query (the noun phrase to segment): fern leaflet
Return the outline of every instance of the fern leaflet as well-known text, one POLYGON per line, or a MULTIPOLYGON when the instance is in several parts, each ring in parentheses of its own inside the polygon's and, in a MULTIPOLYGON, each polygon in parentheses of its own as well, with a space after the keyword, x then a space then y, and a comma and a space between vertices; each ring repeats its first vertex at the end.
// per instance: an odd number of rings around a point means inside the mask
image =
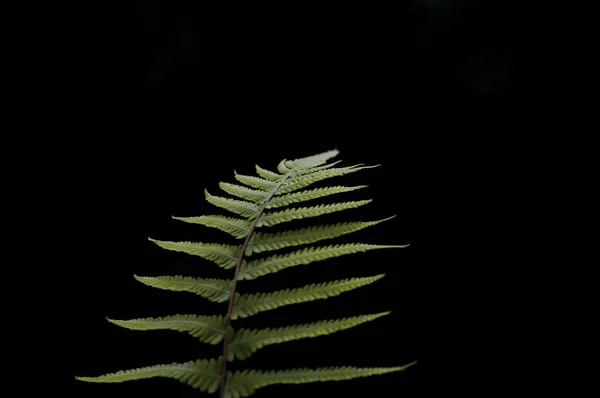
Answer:
POLYGON ((299 219, 315 217, 343 210, 355 208, 365 205, 371 202, 373 200, 363 200, 361 201, 354 201, 324 205, 300 208, 295 208, 269 213, 264 213, 257 223, 257 227, 268 226, 273 226, 281 223, 299 219))
POLYGON ((134 275, 135 279, 149 286, 161 289, 174 291, 189 292, 194 293, 214 302, 223 302, 228 300, 231 288, 231 281, 227 280, 195 278, 190 277, 176 276, 142 277, 134 275))
POLYGON ((259 253, 266 251, 271 251, 281 249, 286 247, 302 245, 333 238, 361 230, 368 227, 376 225, 384 221, 394 218, 390 217, 385 219, 371 222, 359 222, 343 223, 332 225, 324 225, 305 228, 298 230, 293 230, 276 233, 256 233, 250 241, 246 250, 246 254, 259 253))
POLYGON ((371 277, 355 278, 317 284, 313 284, 294 289, 287 289, 269 293, 264 293, 244 294, 236 298, 231 319, 245 318, 256 314, 260 312, 271 310, 282 306, 307 302, 319 299, 326 299, 370 284, 383 278, 383 274, 371 277))
POLYGON ((216 228, 233 236, 234 237, 239 239, 244 238, 249 234, 250 228, 250 221, 217 215, 206 215, 208 216, 190 217, 173 217, 173 219, 189 223, 198 224, 213 228, 216 228))
POLYGON ((287 206, 291 204, 312 200, 340 193, 344 193, 354 191, 362 188, 366 188, 366 186, 358 186, 352 187, 336 186, 334 187, 328 187, 296 192, 285 195, 275 197, 267 204, 266 208, 268 209, 287 206))
POLYGON ((240 280, 254 279, 260 276, 279 271, 286 268, 296 266, 302 264, 308 264, 316 261, 320 261, 344 255, 367 251, 369 250, 389 248, 401 248, 405 246, 379 245, 356 244, 347 244, 343 245, 333 245, 322 247, 310 247, 291 253, 283 255, 276 255, 242 264, 241 270, 238 276, 240 280))
POLYGON ((165 249, 175 251, 186 253, 192 255, 199 256, 208 260, 212 261, 224 269, 229 269, 235 267, 240 248, 236 246, 190 242, 171 242, 161 241, 149 238, 149 240, 155 243, 159 246, 165 249))
POLYGON ((205 392, 213 393, 219 388, 222 359, 218 359, 190 361, 185 363, 176 363, 151 366, 108 374, 97 377, 76 377, 77 380, 98 383, 114 383, 158 377, 163 377, 176 379, 196 389, 205 392))
POLYGON ((208 202, 216 206, 237 214, 247 218, 252 217, 257 215, 259 210, 259 206, 254 203, 245 201, 219 197, 209 194, 208 190, 205 190, 205 196, 208 202))
POLYGON ((250 330, 246 329, 241 329, 235 332, 235 336, 233 340, 229 345, 230 349, 228 360, 231 361, 235 358, 243 360, 251 356, 252 353, 265 346, 309 337, 312 338, 350 328, 376 319, 383 316, 390 314, 390 311, 378 314, 358 316, 339 320, 330 320, 307 324, 284 327, 273 329, 250 330))
POLYGON ((312 369, 305 368, 280 371, 258 371, 250 370, 238 371, 232 374, 228 378, 226 398, 231 398, 246 397, 252 395, 257 389, 274 384, 297 384, 317 382, 347 380, 362 377, 378 375, 405 370, 416 363, 416 361, 406 365, 397 367, 380 368, 335 367, 312 369))
POLYGON ((128 329, 145 331, 150 330, 173 330, 182 332, 186 332, 206 343, 211 344, 219 344, 223 339, 226 321, 223 316, 174 315, 160 318, 151 318, 127 320, 117 320, 107 319, 109 322, 128 329))

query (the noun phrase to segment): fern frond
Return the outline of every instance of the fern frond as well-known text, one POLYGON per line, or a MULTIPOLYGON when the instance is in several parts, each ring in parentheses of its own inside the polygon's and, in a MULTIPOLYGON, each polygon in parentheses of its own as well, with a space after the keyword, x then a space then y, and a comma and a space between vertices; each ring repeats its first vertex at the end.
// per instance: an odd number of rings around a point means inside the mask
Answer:
POLYGON ((211 195, 206 189, 205 192, 205 196, 207 201, 212 204, 216 206, 245 217, 249 218, 257 215, 259 211, 259 206, 255 203, 227 198, 220 197, 211 195))
POLYGON ((218 344, 223 340, 225 328, 226 319, 222 316, 174 315, 165 317, 124 320, 114 320, 107 318, 108 321, 114 324, 128 329, 144 331, 153 330, 173 330, 182 332, 186 332, 203 342, 210 344, 218 344))
POLYGON ((383 278, 386 274, 381 274, 371 277, 353 278, 309 285, 300 288, 280 290, 275 292, 263 293, 244 294, 236 298, 231 318, 234 320, 238 318, 245 318, 261 312, 278 308, 282 306, 302 303, 337 296, 345 292, 353 290, 373 283, 383 278))
POLYGON ((270 180, 258 177, 239 174, 236 172, 234 172, 236 180, 243 184, 256 189, 264 191, 268 191, 274 188, 278 183, 270 180))
POLYGON ((255 168, 258 175, 268 180, 273 181, 280 181, 284 176, 280 174, 267 170, 263 168, 256 164, 255 168))
POLYGON ((210 279, 195 278, 191 277, 174 276, 143 277, 134 275, 135 279, 144 284, 153 287, 165 290, 194 293, 214 302, 220 303, 228 300, 230 295, 231 286, 232 282, 230 280, 210 279))
POLYGON ((379 166, 364 166, 357 165, 341 168, 331 168, 300 176, 296 176, 289 178, 277 192, 276 194, 279 195, 292 192, 326 179, 356 172, 361 170, 378 167, 379 166))
POLYGON ((276 255, 248 262, 242 264, 238 277, 239 280, 250 280, 270 273, 274 273, 283 269, 303 264, 307 264, 345 255, 377 249, 392 248, 401 248, 405 246, 391 245, 376 245, 349 243, 351 244, 333 245, 322 247, 310 247, 282 255, 276 255))
POLYGON ((161 247, 168 250, 181 252, 192 255, 201 257, 211 261, 225 269, 235 268, 237 260, 241 247, 221 244, 212 244, 197 242, 176 242, 160 241, 149 238, 149 240, 161 247))
POLYGON ((234 330, 232 320, 247 317, 283 306, 329 298, 374 283, 385 275, 338 280, 271 292, 240 294, 238 287, 240 280, 250 280, 288 268, 360 252, 386 248, 402 248, 409 245, 380 245, 361 243, 347 243, 316 247, 310 244, 355 232, 393 218, 374 221, 330 223, 316 226, 306 223, 294 230, 257 232, 257 228, 274 226, 294 220, 307 219, 369 204, 370 199, 302 207, 302 203, 361 189, 367 186, 334 186, 305 188, 321 181, 374 167, 361 164, 346 167, 338 165, 341 161, 327 162, 339 154, 337 148, 311 156, 281 161, 274 172, 255 165, 256 175, 235 174, 235 184, 220 182, 218 187, 228 195, 216 196, 204 191, 207 202, 238 216, 209 215, 194 217, 172 217, 177 220, 218 229, 244 241, 240 245, 194 242, 177 242, 149 239, 161 248, 197 256, 213 262, 222 268, 235 270, 231 280, 194 278, 181 276, 134 277, 140 282, 159 289, 194 293, 216 303, 229 302, 225 315, 202 315, 180 314, 161 317, 123 320, 106 319, 111 323, 132 330, 173 330, 187 333, 208 344, 222 344, 222 356, 215 359, 158 365, 107 374, 97 377, 75 377, 83 382, 113 383, 157 377, 173 378, 202 391, 214 392, 219 390, 219 398, 237 398, 252 395, 257 389, 273 384, 294 384, 334 380, 343 380, 404 370, 416 362, 400 367, 380 368, 332 367, 312 369, 302 368, 283 370, 247 370, 232 372, 227 361, 246 359, 261 348, 269 345, 330 334, 353 327, 389 314, 385 312, 271 328, 234 330), (284 251, 250 261, 252 254, 279 250, 302 245, 307 246, 284 251))
POLYGON ((102 375, 97 377, 76 377, 76 379, 84 382, 105 383, 115 383, 159 377, 172 378, 190 386, 203 392, 213 393, 219 388, 222 359, 220 356, 218 359, 190 361, 185 363, 177 363, 157 365, 102 375))
POLYGON ((215 228, 227 233, 238 239, 245 238, 249 232, 250 221, 241 219, 228 217, 217 215, 206 215, 208 216, 188 217, 172 217, 173 219, 189 223, 204 225, 211 228, 215 228))
POLYGON ((277 233, 256 233, 247 245, 246 253, 249 255, 266 251, 272 251, 287 247, 312 243, 323 240, 330 239, 366 228, 394 218, 394 216, 385 219, 369 222, 351 222, 332 225, 323 225, 294 230, 285 231, 277 233))
POLYGON ((338 367, 334 367, 311 369, 304 368, 279 371, 264 371, 250 370, 238 371, 228 376, 226 386, 225 398, 233 398, 246 397, 251 395, 258 389, 269 385, 278 384, 297 384, 317 382, 347 380, 362 377, 378 375, 405 370, 416 363, 416 361, 403 366, 384 368, 379 367, 375 368, 338 367))
POLYGON ((306 191, 302 191, 275 197, 270 201, 266 207, 268 209, 282 207, 292 204, 311 200, 335 194, 348 192, 368 187, 363 185, 363 186, 346 187, 342 186, 328 187, 314 189, 306 191))
POLYGON ((259 349, 265 346, 305 338, 312 338, 333 333, 360 325, 384 316, 390 314, 390 311, 376 314, 358 316, 335 320, 326 320, 313 323, 283 327, 272 329, 251 330, 242 328, 236 332, 233 340, 228 344, 231 350, 228 354, 228 360, 233 361, 234 357, 240 360, 246 359, 259 349))
POLYGON ((297 219, 309 218, 323 215, 343 210, 360 207, 371 202, 373 200, 363 200, 361 201, 353 201, 340 203, 312 206, 313 207, 292 208, 281 211, 264 213, 257 223, 257 227, 266 226, 271 226, 297 219))
POLYGON ((253 202, 259 202, 264 201, 268 197, 269 193, 268 191, 250 189, 242 186, 223 182, 219 182, 219 186, 222 190, 231 195, 253 202))

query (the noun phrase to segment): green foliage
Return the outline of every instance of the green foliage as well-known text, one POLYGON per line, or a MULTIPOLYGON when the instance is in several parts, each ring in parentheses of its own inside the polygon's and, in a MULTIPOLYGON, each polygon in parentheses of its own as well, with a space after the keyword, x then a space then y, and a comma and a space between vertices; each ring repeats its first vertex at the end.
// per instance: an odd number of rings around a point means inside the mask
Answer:
POLYGON ((145 331, 163 329, 185 332, 207 344, 223 344, 223 356, 179 364, 157 365, 94 377, 77 377, 78 381, 112 383, 156 377, 174 378, 204 392, 220 391, 220 397, 236 398, 252 395, 257 389, 273 384, 293 384, 335 380, 343 380, 400 371, 414 364, 388 368, 365 368, 343 367, 262 371, 244 370, 233 373, 227 370, 227 362, 246 359, 263 347, 304 338, 313 338, 354 327, 390 314, 386 312, 340 319, 323 320, 305 324, 255 329, 235 329, 230 321, 284 306, 333 297, 380 280, 385 275, 338 280, 271 292, 237 293, 237 281, 248 281, 292 267, 375 249, 402 248, 408 245, 379 245, 363 243, 352 243, 321 246, 311 246, 250 260, 253 255, 332 239, 376 225, 393 217, 375 221, 355 221, 270 232, 257 232, 258 228, 269 227, 299 219, 306 219, 366 205, 372 200, 349 201, 303 207, 286 207, 304 202, 357 190, 366 186, 345 187, 338 186, 303 189, 317 182, 377 166, 334 167, 340 162, 326 163, 339 152, 332 150, 313 156, 279 163, 275 172, 256 165, 257 177, 234 173, 234 177, 240 185, 222 182, 218 185, 223 191, 236 198, 216 196, 205 190, 206 201, 236 216, 206 215, 195 217, 172 217, 177 220, 218 229, 238 239, 244 239, 243 244, 234 245, 194 242, 171 242, 148 239, 162 248, 204 258, 227 270, 236 269, 232 280, 194 278, 182 276, 135 276, 136 280, 150 287, 167 290, 193 293, 216 303, 230 302, 230 311, 224 315, 176 315, 154 318, 109 321, 114 324, 128 329, 145 331))

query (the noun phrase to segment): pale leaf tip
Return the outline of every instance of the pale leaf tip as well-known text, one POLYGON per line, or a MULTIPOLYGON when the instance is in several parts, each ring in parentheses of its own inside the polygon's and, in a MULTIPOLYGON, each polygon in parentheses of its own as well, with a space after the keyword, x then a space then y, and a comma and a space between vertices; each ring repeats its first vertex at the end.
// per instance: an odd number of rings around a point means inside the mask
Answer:
POLYGON ((410 246, 410 244, 407 244, 403 245, 393 245, 387 246, 390 248, 405 248, 409 246, 410 246))
POLYGON ((402 368, 405 369, 412 366, 416 365, 419 362, 415 360, 415 361, 412 362, 403 366, 402 368))
POLYGON ((388 221, 395 218, 396 216, 397 215, 392 215, 392 216, 382 219, 375 221, 373 222, 377 223, 381 223, 387 221, 388 221))

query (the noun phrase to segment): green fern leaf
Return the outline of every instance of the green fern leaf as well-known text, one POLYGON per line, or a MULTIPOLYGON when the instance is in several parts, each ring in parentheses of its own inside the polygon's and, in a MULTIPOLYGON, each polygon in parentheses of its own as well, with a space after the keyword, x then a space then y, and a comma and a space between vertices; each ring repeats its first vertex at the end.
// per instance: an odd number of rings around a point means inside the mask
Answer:
POLYGON ((273 189, 279 183, 270 180, 258 177, 239 174, 236 172, 234 172, 235 176, 235 179, 241 183, 253 188, 264 191, 268 191, 273 189))
POLYGON ((341 168, 334 168, 322 170, 312 173, 300 176, 295 176, 289 179, 282 186, 276 193, 278 195, 289 193, 329 178, 340 176, 371 168, 377 167, 379 166, 364 166, 357 165, 341 168))
POLYGON ((301 219, 315 217, 343 210, 355 208, 362 206, 371 202, 373 200, 363 200, 361 201, 354 201, 308 207, 287 209, 282 211, 264 213, 260 218, 257 224, 257 227, 266 226, 273 226, 284 222, 288 222, 297 219, 301 219))
POLYGON ((238 280, 250 280, 271 273, 277 272, 283 269, 303 264, 307 264, 345 255, 377 249, 392 248, 401 248, 406 246, 390 245, 375 245, 351 243, 342 245, 333 245, 322 247, 310 247, 290 253, 282 255, 276 255, 252 261, 242 264, 240 272, 238 276, 238 280))
POLYGON ((195 293, 213 302, 223 302, 229 300, 232 282, 228 280, 212 279, 206 279, 178 276, 141 277, 134 274, 135 279, 149 286, 165 290, 195 293))
POLYGON ((205 192, 205 196, 208 202, 216 206, 237 214, 249 218, 254 217, 258 214, 259 210, 259 206, 255 203, 227 198, 220 197, 211 195, 206 189, 205 192))
POLYGON ((225 398, 233 398, 246 397, 252 395, 257 389, 275 384, 298 384, 316 382, 347 380, 363 377, 378 375, 405 370, 416 363, 416 361, 400 367, 378 368, 335 367, 312 369, 307 368, 278 371, 262 371, 250 370, 238 371, 227 377, 225 398))
POLYGON ((367 187, 368 186, 360 186, 350 187, 336 186, 334 187, 327 187, 314 189, 306 191, 297 192, 273 198, 266 207, 268 209, 282 207, 292 204, 311 200, 335 194, 348 192, 367 187))
POLYGON ((280 290, 275 292, 246 294, 241 295, 236 298, 231 318, 234 320, 238 318, 245 318, 261 312, 278 308, 282 306, 302 303, 337 296, 345 292, 353 290, 373 283, 383 278, 386 274, 382 274, 370 277, 353 278, 316 284, 312 284, 300 288, 280 290))
POLYGON ((280 181, 284 176, 280 174, 267 170, 263 168, 256 164, 255 168, 258 175, 268 180, 273 181, 280 181))
POLYGON ((124 320, 114 320, 107 318, 108 321, 116 325, 133 330, 147 331, 150 330, 173 330, 182 332, 186 332, 205 343, 212 344, 218 344, 223 340, 225 328, 226 320, 223 316, 174 315, 165 317, 124 320))
POLYGON ((268 197, 269 193, 268 191, 250 189, 243 186, 222 182, 218 184, 222 190, 231 195, 253 202, 262 202, 268 197))
POLYGON ((214 262, 221 267, 225 269, 235 268, 238 256, 241 248, 240 246, 236 246, 217 244, 211 244, 196 242, 172 242, 153 240, 155 239, 148 239, 163 248, 169 250, 181 252, 192 255, 201 257, 214 262))
POLYGON ((189 223, 204 225, 205 226, 218 229, 229 234, 238 239, 244 238, 249 234, 250 221, 234 218, 226 217, 218 215, 207 215, 209 216, 189 217, 171 217, 174 219, 189 223))
POLYGON ((368 222, 357 222, 343 223, 332 225, 324 225, 305 228, 297 230, 293 230, 276 233, 256 233, 247 245, 246 254, 249 255, 266 251, 271 251, 281 249, 286 247, 302 245, 333 238, 360 230, 394 218, 394 216, 388 218, 376 221, 368 222))
POLYGON ((229 344, 230 350, 228 354, 228 360, 233 361, 234 357, 240 360, 244 360, 259 349, 265 346, 305 338, 312 338, 333 333, 363 324, 389 314, 391 312, 384 312, 376 314, 358 316, 336 320, 327 320, 308 324, 283 327, 272 329, 251 330, 242 328, 235 333, 235 338, 229 344))
POLYGON ((336 167, 341 161, 327 162, 340 152, 336 149, 306 157, 281 161, 274 172, 255 165, 257 176, 234 173, 238 185, 224 182, 219 183, 219 188, 232 197, 213 196, 205 189, 206 200, 211 204, 237 215, 242 218, 211 215, 195 217, 173 217, 173 219, 218 229, 244 241, 240 245, 194 242, 174 242, 148 239, 162 248, 201 257, 215 263, 225 269, 235 269, 232 280, 195 278, 179 276, 135 277, 140 282, 159 289, 194 293, 214 302, 229 302, 226 315, 173 315, 164 317, 123 320, 108 319, 111 323, 133 330, 173 330, 187 333, 206 343, 213 344, 222 343, 225 358, 159 365, 113 373, 97 377, 76 377, 80 381, 112 383, 156 377, 174 378, 203 391, 214 392, 220 389, 219 397, 237 398, 252 395, 257 389, 273 384, 293 384, 333 380, 343 380, 403 370, 415 363, 392 368, 372 368, 336 367, 312 369, 307 368, 278 371, 243 370, 232 373, 227 366, 228 360, 245 359, 261 348, 269 345, 330 334, 353 327, 389 314, 388 312, 265 329, 233 329, 231 321, 283 306, 333 297, 372 283, 382 278, 384 274, 369 277, 345 279, 264 293, 241 294, 237 291, 238 281, 249 280, 288 268, 355 253, 384 248, 401 248, 409 245, 379 245, 360 243, 339 244, 319 247, 312 246, 286 253, 268 256, 249 261, 251 254, 280 250, 289 247, 306 245, 352 233, 390 219, 366 222, 345 222, 305 227, 297 230, 257 232, 257 228, 270 227, 293 220, 306 219, 362 206, 371 202, 371 199, 283 209, 288 206, 357 190, 366 186, 333 186, 308 189, 303 189, 320 181, 374 167, 360 164, 347 167, 336 167))
POLYGON ((159 377, 172 378, 190 386, 203 392, 214 393, 219 387, 222 362, 222 358, 216 359, 191 361, 184 363, 176 363, 150 366, 142 368, 112 373, 96 377, 76 377, 77 380, 88 382, 101 383, 115 383, 159 377))

